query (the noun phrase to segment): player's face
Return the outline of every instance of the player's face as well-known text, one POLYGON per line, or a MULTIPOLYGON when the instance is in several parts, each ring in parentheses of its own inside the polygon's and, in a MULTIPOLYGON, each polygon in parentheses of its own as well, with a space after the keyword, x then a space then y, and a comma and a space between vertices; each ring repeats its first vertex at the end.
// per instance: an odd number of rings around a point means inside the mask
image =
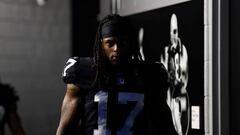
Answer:
POLYGON ((123 61, 128 59, 129 53, 130 52, 128 48, 128 39, 126 38, 120 37, 122 38, 118 37, 113 37, 115 36, 111 37, 103 38, 102 43, 102 47, 104 54, 108 59, 111 64, 117 64, 123 61))

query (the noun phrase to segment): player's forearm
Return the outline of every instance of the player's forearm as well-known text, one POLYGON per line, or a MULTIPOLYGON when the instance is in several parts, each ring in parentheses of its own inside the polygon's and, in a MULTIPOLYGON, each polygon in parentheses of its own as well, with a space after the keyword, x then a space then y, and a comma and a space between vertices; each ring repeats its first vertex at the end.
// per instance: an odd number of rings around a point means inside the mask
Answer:
POLYGON ((12 111, 10 111, 8 115, 8 124, 10 129, 12 133, 12 134, 17 135, 25 135, 24 129, 23 129, 22 125, 21 120, 16 110, 12 111))
POLYGON ((66 128, 61 126, 59 126, 57 130, 57 131, 56 135, 67 135, 68 134, 66 128))
POLYGON ((80 103, 80 99, 78 98, 71 99, 67 98, 65 98, 63 103, 61 113, 61 117, 58 129, 57 130, 57 134, 55 135, 67 135, 71 134, 71 133, 77 125, 79 118, 77 117, 79 108, 78 108, 80 103))

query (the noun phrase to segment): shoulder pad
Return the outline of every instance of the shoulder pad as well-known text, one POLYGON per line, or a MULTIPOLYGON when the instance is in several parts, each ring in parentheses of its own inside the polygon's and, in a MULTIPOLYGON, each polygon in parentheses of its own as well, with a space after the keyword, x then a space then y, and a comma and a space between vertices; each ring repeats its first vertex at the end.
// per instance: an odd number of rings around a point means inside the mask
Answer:
POLYGON ((156 61, 157 62, 149 61, 145 61, 144 64, 141 65, 144 65, 144 68, 154 72, 156 72, 156 70, 159 71, 163 72, 167 72, 167 70, 163 63, 156 61))
POLYGON ((159 62, 156 62, 152 63, 152 65, 153 71, 157 72, 163 77, 161 78, 165 78, 166 80, 170 79, 167 77, 169 77, 168 74, 168 72, 166 68, 163 63, 159 62))
POLYGON ((73 58, 69 58, 68 61, 67 61, 62 74, 62 78, 65 83, 71 83, 76 84, 81 86, 79 87, 84 87, 91 84, 93 80, 95 77, 95 71, 93 65, 93 59, 89 57, 71 57, 73 58))
MULTIPOLYGON (((150 79, 154 82, 155 81, 160 81, 162 84, 167 85, 163 87, 167 87, 168 84, 169 86, 169 78, 170 80, 168 72, 166 69, 166 68, 163 63, 159 62, 145 62, 144 66, 144 70, 143 70, 148 77, 149 78, 159 78, 157 79, 150 79)), ((154 83, 159 84, 159 82, 156 82, 154 83)))

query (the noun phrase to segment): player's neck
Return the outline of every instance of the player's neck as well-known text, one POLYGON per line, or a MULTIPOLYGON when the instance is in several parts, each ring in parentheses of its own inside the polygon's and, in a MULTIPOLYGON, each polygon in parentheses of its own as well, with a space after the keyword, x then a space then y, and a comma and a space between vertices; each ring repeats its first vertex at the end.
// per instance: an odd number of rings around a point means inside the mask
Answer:
POLYGON ((132 64, 128 63, 120 63, 122 64, 117 64, 111 65, 109 66, 109 70, 113 72, 126 72, 130 70, 132 66, 132 64))

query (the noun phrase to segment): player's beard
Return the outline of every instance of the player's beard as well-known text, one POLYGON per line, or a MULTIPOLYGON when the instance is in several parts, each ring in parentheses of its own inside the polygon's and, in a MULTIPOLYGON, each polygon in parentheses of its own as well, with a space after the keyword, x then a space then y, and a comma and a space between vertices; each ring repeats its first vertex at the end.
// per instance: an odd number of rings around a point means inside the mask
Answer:
POLYGON ((113 65, 118 64, 120 60, 118 55, 112 55, 110 58, 110 60, 113 65))

